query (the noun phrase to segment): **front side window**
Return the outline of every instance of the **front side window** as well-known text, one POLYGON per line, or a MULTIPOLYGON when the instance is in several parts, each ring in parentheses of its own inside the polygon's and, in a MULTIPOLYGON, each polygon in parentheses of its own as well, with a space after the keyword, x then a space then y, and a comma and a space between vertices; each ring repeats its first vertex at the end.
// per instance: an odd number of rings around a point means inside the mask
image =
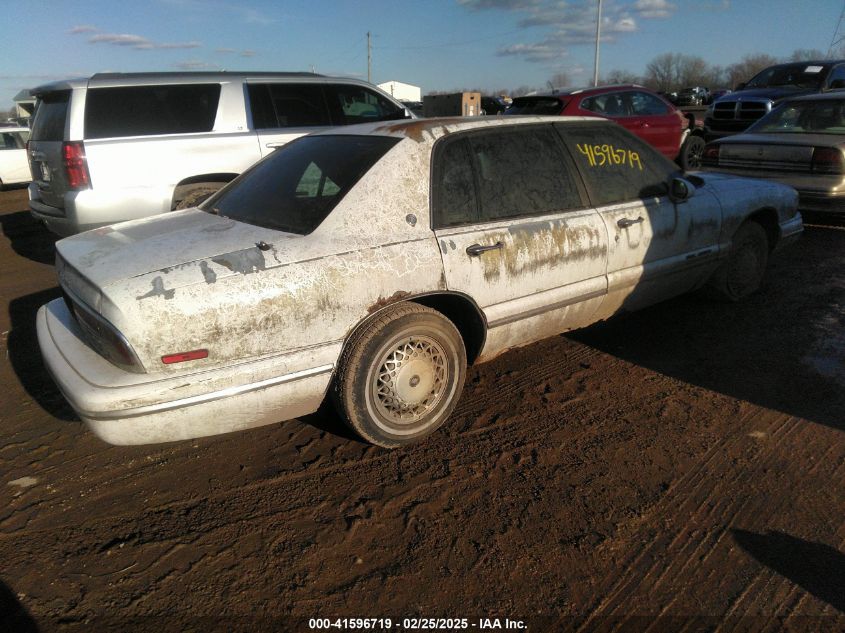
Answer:
POLYGON ((14 134, 10 133, 3 133, 0 137, 0 150, 7 150, 20 149, 23 147, 18 136, 14 134))
POLYGON ((565 140, 583 176, 593 204, 600 206, 667 194, 669 177, 678 169, 675 165, 647 144, 617 125, 571 125, 555 125, 565 140))
POLYGON ((407 118, 405 110, 382 96, 361 86, 351 85, 327 85, 326 90, 326 95, 335 125, 346 125, 369 122, 395 120, 407 118))
POLYGON ((316 229, 356 183, 400 139, 380 136, 320 135, 302 137, 278 149, 252 167, 201 206, 205 211, 254 225, 295 234, 305 235, 316 229))
POLYGON ((551 96, 533 96, 531 97, 519 97, 514 99, 510 107, 505 110, 505 114, 512 115, 557 115, 561 113, 567 102, 557 97, 551 96))

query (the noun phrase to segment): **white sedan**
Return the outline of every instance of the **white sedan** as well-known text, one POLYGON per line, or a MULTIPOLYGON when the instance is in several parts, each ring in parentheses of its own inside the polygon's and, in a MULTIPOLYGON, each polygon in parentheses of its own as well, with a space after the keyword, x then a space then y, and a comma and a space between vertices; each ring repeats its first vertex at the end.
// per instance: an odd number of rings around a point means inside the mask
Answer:
POLYGON ((732 301, 758 289, 770 253, 803 231, 795 190, 776 183, 706 174, 679 173, 675 165, 619 126, 605 120, 557 117, 510 117, 469 119, 432 119, 356 126, 300 138, 262 160, 200 207, 98 229, 57 242, 57 271, 65 296, 42 307, 37 318, 39 343, 49 371, 77 413, 101 439, 117 444, 155 443, 211 435, 311 414, 330 393, 345 421, 365 439, 387 448, 406 444, 432 432, 447 420, 461 395, 467 363, 484 362, 508 350, 706 285, 732 301))
POLYGON ((29 129, 24 127, 0 127, 0 189, 7 185, 31 182, 31 178, 29 165, 26 152, 26 143, 29 138, 29 129))

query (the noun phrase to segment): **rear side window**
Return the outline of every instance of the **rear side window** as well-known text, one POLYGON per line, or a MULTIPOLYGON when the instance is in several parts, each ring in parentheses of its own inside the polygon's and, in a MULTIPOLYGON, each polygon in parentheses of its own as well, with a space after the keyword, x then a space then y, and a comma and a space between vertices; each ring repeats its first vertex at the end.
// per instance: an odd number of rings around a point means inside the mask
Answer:
POLYGON ((434 180, 433 203, 435 229, 476 222, 491 222, 509 218, 544 215, 549 213, 582 208, 583 202, 574 176, 575 168, 565 156, 562 148, 551 127, 520 127, 469 134, 465 138, 443 141, 435 151, 433 176, 434 180))
POLYGON ((23 149, 25 145, 25 142, 18 133, 2 133, 0 136, 0 150, 9 149, 23 149))
POLYGON ((292 84, 284 83, 270 84, 252 84, 248 86, 254 129, 272 129, 294 127, 306 127, 327 126, 331 124, 321 84, 292 84))
POLYGON ((39 100, 32 124, 31 140, 36 141, 63 141, 67 119, 70 91, 60 91, 42 95, 39 100))
POLYGON ((87 93, 85 119, 85 138, 91 139, 119 137, 210 132, 213 128, 220 94, 220 84, 193 84, 189 85, 170 85, 97 88, 89 89, 87 93))
POLYGON ((584 178, 593 204, 600 206, 667 194, 669 176, 676 171, 677 167, 657 151, 618 125, 555 125, 565 140, 584 178))
POLYGON ((320 135, 300 138, 275 151, 252 167, 203 205, 204 210, 247 223, 275 230, 304 235, 316 229, 361 177, 400 139, 380 136, 362 136, 320 135))

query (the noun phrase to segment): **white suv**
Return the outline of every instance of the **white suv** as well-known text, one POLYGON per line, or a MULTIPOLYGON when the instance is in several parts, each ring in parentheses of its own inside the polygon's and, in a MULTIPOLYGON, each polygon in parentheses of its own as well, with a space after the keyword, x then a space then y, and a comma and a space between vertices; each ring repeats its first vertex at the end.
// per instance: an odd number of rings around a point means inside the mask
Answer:
POLYGON ((25 144, 29 137, 29 129, 24 127, 5 127, 0 129, 0 190, 6 185, 30 182, 30 175, 26 157, 25 144))
POLYGON ((414 118, 404 106, 371 84, 353 79, 331 78, 308 73, 214 73, 170 73, 98 74, 88 79, 54 82, 32 90, 38 99, 29 147, 29 158, 33 181, 29 187, 30 210, 33 216, 58 235, 69 235, 108 224, 194 206, 274 149, 300 136, 335 125, 414 118))

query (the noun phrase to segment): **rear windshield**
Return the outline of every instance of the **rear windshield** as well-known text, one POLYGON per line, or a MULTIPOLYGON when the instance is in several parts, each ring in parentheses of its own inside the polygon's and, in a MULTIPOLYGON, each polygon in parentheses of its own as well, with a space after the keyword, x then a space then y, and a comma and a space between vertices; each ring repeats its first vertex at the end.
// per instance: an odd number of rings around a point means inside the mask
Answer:
POLYGON ((400 139, 376 136, 335 135, 302 137, 280 148, 245 172, 232 183, 202 205, 205 211, 266 228, 304 235, 316 229, 355 184, 400 139))
POLYGON ((746 84, 745 88, 786 87, 792 87, 798 89, 817 89, 820 85, 826 67, 816 64, 801 63, 771 67, 759 73, 746 84))
POLYGON ((565 102, 555 97, 521 97, 513 100, 512 104, 505 112, 505 114, 516 115, 556 115, 560 113, 565 105, 565 102))
POLYGON ((220 84, 196 84, 98 88, 88 90, 85 117, 85 138, 90 139, 118 137, 208 132, 213 129, 220 93, 220 84))
POLYGON ((32 141, 63 141, 67 118, 70 91, 59 91, 42 95, 39 99, 32 124, 31 137, 32 141))
POLYGON ((822 100, 797 101, 784 103, 754 124, 747 132, 775 134, 802 133, 845 135, 845 100, 834 100, 826 99, 822 100))

